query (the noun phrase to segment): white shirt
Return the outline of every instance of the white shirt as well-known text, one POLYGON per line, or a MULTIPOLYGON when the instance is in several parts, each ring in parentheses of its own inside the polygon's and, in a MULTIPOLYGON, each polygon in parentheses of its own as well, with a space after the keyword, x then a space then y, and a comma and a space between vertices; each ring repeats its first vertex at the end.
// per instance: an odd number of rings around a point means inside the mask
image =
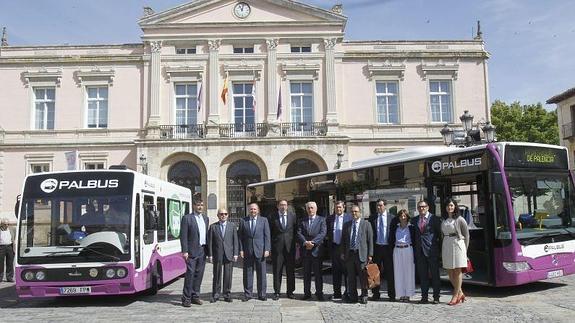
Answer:
POLYGON ((200 245, 206 245, 206 232, 205 223, 202 215, 197 213, 194 213, 194 217, 198 226, 199 230, 199 235, 200 245))
POLYGON ((333 242, 339 245, 341 242, 341 236, 342 231, 344 214, 339 215, 335 215, 334 225, 333 232, 333 242))
POLYGON ((9 245, 13 243, 11 233, 9 229, 5 230, 0 230, 0 245, 9 245))
POLYGON ((386 210, 383 214, 378 214, 376 226, 377 237, 376 238, 376 243, 379 245, 386 245, 388 244, 387 227, 387 217, 388 215, 386 210), (383 231, 381 233, 379 229, 380 227, 380 222, 382 222, 383 227, 383 231))

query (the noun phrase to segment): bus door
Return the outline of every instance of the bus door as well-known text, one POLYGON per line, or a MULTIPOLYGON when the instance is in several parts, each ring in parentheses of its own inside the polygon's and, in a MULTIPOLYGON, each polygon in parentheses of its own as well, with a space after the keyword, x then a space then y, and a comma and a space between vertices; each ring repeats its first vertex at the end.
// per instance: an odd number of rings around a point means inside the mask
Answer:
POLYGON ((487 173, 476 173, 472 174, 463 174, 446 178, 440 178, 430 179, 428 187, 428 196, 430 208, 430 212, 439 215, 445 214, 445 202, 447 198, 451 197, 458 203, 459 213, 467 222, 470 236, 470 241, 467 255, 473 264, 475 271, 472 273, 464 274, 463 279, 466 281, 481 284, 489 284, 493 282, 492 258, 493 252, 493 237, 489 235, 493 230, 493 221, 489 221, 491 212, 489 210, 489 200, 487 177, 487 173))

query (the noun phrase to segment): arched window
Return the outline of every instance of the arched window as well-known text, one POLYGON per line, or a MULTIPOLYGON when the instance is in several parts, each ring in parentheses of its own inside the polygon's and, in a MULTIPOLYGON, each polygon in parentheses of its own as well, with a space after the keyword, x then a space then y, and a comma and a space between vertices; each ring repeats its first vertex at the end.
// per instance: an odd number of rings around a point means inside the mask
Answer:
POLYGON ((244 217, 246 215, 245 210, 245 187, 249 184, 261 181, 261 175, 260 170, 257 165, 250 161, 246 160, 238 160, 229 166, 226 176, 227 207, 230 221, 238 222, 240 218, 244 217))
POLYGON ((291 177, 308 174, 312 173, 319 172, 319 168, 313 161, 304 158, 300 158, 293 161, 289 164, 286 170, 286 178, 291 177))
POLYGON ((168 181, 177 184, 181 186, 187 187, 191 190, 193 198, 201 198, 201 173, 199 167, 191 161, 181 161, 171 166, 168 172, 168 181))

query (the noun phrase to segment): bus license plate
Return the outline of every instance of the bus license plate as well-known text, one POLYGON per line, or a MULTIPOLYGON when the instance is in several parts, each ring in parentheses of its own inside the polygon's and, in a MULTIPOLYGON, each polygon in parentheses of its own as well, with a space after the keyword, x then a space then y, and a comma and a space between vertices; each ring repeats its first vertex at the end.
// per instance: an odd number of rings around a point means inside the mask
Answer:
POLYGON ((563 270, 554 270, 556 271, 551 271, 547 273, 547 277, 548 279, 553 278, 559 277, 563 276, 563 270))
POLYGON ((90 294, 91 292, 91 287, 63 287, 61 288, 60 289, 60 294, 63 295, 71 295, 86 294, 90 294))

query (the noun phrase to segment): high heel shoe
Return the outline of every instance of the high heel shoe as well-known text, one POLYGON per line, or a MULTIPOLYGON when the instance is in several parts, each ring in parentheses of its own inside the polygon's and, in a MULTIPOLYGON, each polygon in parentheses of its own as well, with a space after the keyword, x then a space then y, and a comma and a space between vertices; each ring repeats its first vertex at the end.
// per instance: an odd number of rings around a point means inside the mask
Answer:
POLYGON ((453 299, 453 297, 451 301, 447 303, 449 306, 453 306, 458 304, 461 300, 461 297, 456 298, 454 301, 453 299))
POLYGON ((460 301, 458 302, 464 303, 466 299, 466 298, 465 294, 462 293, 458 300, 460 301))

